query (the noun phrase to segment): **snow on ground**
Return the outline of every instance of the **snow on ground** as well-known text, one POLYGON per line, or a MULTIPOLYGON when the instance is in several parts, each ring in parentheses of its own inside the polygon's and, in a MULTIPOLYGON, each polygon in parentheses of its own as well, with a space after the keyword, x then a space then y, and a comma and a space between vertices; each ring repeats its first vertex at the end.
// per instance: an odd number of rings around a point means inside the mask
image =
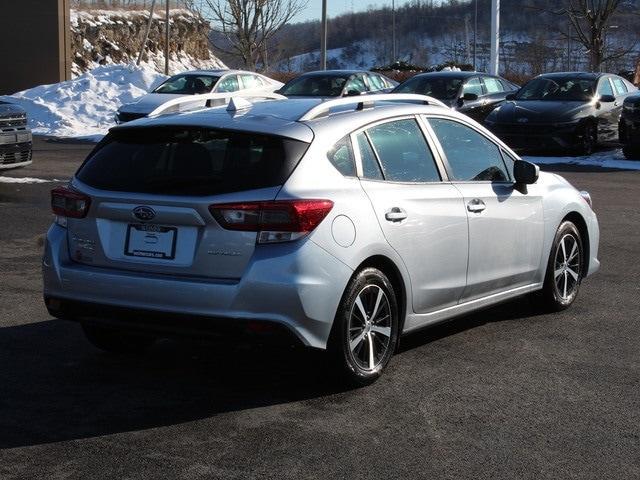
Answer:
POLYGON ((32 177, 14 177, 0 176, 0 183, 25 184, 52 183, 50 182, 63 182, 66 180, 55 179, 51 179, 51 180, 32 177))
POLYGON ((626 160, 620 149, 596 152, 590 156, 573 157, 569 156, 564 157, 538 156, 523 156, 524 159, 533 163, 541 165, 553 165, 557 164, 581 166, 595 167, 616 169, 633 170, 640 170, 640 161, 626 160))
POLYGON ((114 115, 118 107, 144 94, 162 81, 166 77, 148 66, 122 65, 105 65, 96 68, 72 80, 50 85, 38 86, 0 99, 21 105, 27 112, 30 126, 35 134, 63 137, 87 138, 98 141, 114 123, 114 115))

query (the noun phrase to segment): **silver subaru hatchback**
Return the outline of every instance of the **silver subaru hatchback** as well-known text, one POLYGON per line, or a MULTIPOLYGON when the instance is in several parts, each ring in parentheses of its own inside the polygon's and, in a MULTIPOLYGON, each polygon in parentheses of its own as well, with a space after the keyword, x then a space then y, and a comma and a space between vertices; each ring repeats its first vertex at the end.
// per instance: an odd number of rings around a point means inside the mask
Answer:
POLYGON ((387 94, 374 97, 330 100, 294 100, 230 101, 230 105, 136 121, 114 128, 86 159, 68 185, 54 189, 50 195, 55 220, 47 235, 43 262, 45 303, 52 316, 79 321, 90 342, 107 351, 132 351, 149 347, 156 338, 178 333, 289 339, 308 347, 326 350, 339 372, 352 384, 365 385, 378 379, 405 333, 524 294, 535 294, 540 304, 552 310, 566 309, 576 298, 582 279, 598 270, 599 227, 588 193, 578 191, 559 175, 539 172, 538 167, 523 160, 482 126, 431 98, 417 95, 387 94))

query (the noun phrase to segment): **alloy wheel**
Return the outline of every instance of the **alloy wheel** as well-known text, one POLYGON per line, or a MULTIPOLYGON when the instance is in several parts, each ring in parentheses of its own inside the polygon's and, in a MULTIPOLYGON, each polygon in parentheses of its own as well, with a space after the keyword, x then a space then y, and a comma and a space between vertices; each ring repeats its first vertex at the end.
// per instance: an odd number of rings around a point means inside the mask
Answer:
POLYGON ((554 280, 558 294, 562 300, 568 300, 577 292, 580 281, 581 261, 581 256, 580 247, 577 239, 574 235, 569 233, 563 236, 560 241, 556 253, 554 267, 554 280))
POLYGON ((348 330, 349 352, 356 364, 365 371, 373 371, 380 365, 391 345, 392 327, 392 312, 388 297, 380 286, 371 284, 366 286, 358 293, 352 306, 349 318, 348 330))

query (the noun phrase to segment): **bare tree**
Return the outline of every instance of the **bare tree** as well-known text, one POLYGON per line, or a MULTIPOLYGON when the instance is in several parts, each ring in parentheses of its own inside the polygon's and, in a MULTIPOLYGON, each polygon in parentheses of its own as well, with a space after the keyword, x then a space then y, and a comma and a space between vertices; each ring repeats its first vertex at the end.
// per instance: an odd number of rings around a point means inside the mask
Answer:
POLYGON ((213 26, 225 39, 226 45, 214 45, 219 51, 239 58, 247 69, 255 69, 258 61, 262 59, 262 65, 266 64, 267 43, 277 32, 297 14, 306 7, 307 0, 204 0, 205 7, 200 13, 212 20, 213 26))
POLYGON ((623 0, 565 0, 565 7, 553 13, 566 15, 575 34, 575 38, 584 46, 590 56, 590 67, 592 71, 599 71, 605 61, 625 55, 627 51, 617 51, 608 55, 605 42, 608 28, 609 29, 611 20, 621 4, 623 0))

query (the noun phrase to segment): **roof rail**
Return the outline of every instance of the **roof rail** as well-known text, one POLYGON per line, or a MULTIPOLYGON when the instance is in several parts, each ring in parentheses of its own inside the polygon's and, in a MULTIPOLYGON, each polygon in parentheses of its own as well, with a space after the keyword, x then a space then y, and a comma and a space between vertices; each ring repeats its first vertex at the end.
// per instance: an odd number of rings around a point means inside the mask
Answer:
POLYGON ((174 107, 184 104, 188 104, 193 105, 186 110, 193 110, 206 107, 213 107, 227 105, 232 98, 238 98, 249 99, 253 98, 262 99, 286 99, 285 96, 271 92, 244 92, 241 90, 236 92, 214 93, 191 95, 177 98, 170 100, 159 106, 148 115, 150 118, 164 114, 179 112, 174 107))
POLYGON ((390 94, 374 94, 355 97, 340 98, 323 102, 311 108, 297 120, 302 122, 324 117, 329 115, 331 109, 336 107, 354 105, 356 110, 362 110, 374 108, 376 102, 420 103, 426 105, 433 105, 447 107, 443 102, 432 97, 424 95, 414 94, 388 93, 390 94))

